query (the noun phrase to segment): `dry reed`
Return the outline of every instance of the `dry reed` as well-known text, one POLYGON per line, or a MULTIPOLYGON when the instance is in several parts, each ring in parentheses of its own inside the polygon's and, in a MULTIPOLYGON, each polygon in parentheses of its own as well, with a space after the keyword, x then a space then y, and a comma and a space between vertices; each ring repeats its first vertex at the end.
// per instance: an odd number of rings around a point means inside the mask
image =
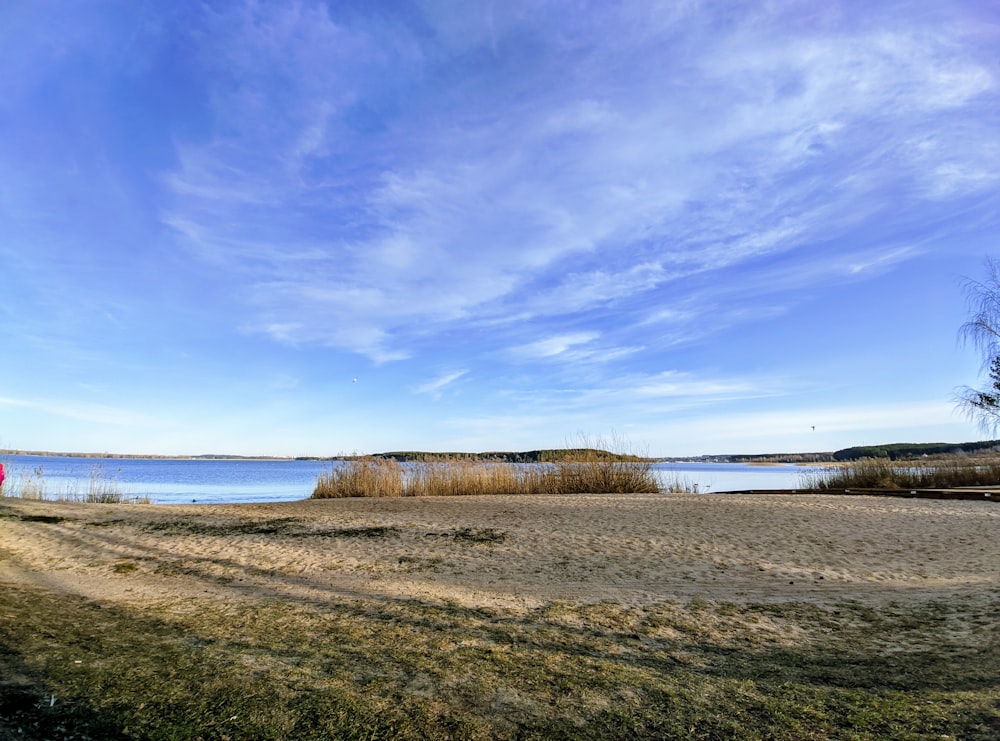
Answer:
POLYGON ((320 475, 312 498, 443 496, 476 495, 520 495, 590 493, 658 493, 661 488, 650 463, 615 460, 595 457, 590 459, 538 464, 522 464, 488 461, 454 460, 401 464, 391 459, 368 457, 348 461, 320 475))
POLYGON ((374 497, 398 497, 404 495, 404 483, 402 467, 396 460, 367 457, 354 460, 345 465, 320 474, 313 494, 313 498, 336 498, 369 496, 374 497))
POLYGON ((114 476, 108 476, 100 464, 92 467, 87 482, 82 488, 76 482, 59 488, 53 486, 46 480, 43 467, 38 466, 27 472, 16 466, 7 466, 9 473, 0 492, 4 496, 32 500, 55 501, 69 501, 108 504, 135 503, 150 503, 149 497, 130 495, 119 482, 120 469, 114 476))
POLYGON ((892 489, 941 489, 976 486, 991 486, 1000 485, 1000 459, 992 458, 986 459, 978 458, 954 459, 925 462, 919 461, 894 461, 883 458, 864 458, 846 465, 821 472, 809 483, 810 488, 821 490, 855 488, 892 489))

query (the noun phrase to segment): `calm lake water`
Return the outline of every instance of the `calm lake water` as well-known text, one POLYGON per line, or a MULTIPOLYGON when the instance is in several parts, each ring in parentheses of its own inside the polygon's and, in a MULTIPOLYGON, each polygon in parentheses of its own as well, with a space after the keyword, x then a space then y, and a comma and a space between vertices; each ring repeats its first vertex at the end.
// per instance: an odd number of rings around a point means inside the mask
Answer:
MULTIPOLYGON (((320 473, 329 470, 331 463, 318 461, 110 459, 43 456, 0 456, 7 472, 5 489, 29 478, 42 482, 47 496, 85 495, 93 477, 112 482, 126 497, 145 497, 159 504, 207 503, 254 503, 301 500, 310 496, 320 473)), ((705 493, 753 489, 790 489, 802 486, 805 477, 817 469, 792 465, 763 466, 723 463, 670 463, 656 465, 655 469, 667 484, 677 479, 705 493)))

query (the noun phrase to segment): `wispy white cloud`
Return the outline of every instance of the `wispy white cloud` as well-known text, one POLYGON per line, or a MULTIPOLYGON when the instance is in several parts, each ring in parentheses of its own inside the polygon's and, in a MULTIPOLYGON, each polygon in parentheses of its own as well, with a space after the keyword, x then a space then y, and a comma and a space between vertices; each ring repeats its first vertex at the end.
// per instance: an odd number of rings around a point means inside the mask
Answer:
POLYGON ((18 407, 32 410, 55 416, 103 425, 147 428, 160 424, 160 421, 153 417, 127 409, 98 404, 79 402, 67 402, 55 400, 22 399, 0 398, 0 406, 18 407))
POLYGON ((763 391, 759 381, 739 380, 704 379, 694 377, 690 374, 668 371, 643 380, 630 392, 639 397, 674 398, 710 397, 718 399, 745 397, 759 397, 763 391))
MULTIPOLYGON (((506 390, 502 395, 507 413, 519 410, 530 416, 542 408, 560 420, 586 419, 606 421, 620 419, 668 419, 680 413, 707 413, 721 405, 733 406, 746 402, 781 398, 807 389, 810 383, 784 377, 759 375, 742 377, 679 371, 665 371, 656 373, 624 372, 615 377, 597 376, 579 371, 571 378, 560 378, 558 385, 506 390)), ((584 429, 593 429, 594 424, 582 425, 584 429)))
MULTIPOLYGON (((217 23, 227 62, 208 75, 220 124, 210 142, 178 144, 179 165, 163 179, 174 200, 163 216, 198 260, 218 267, 245 297, 239 327, 293 347, 316 345, 358 353, 377 363, 433 361, 470 369, 483 359, 513 366, 541 390, 528 396, 571 418, 588 408, 618 415, 669 414, 719 403, 779 396, 788 380, 727 378, 724 374, 660 374, 666 354, 731 330, 789 316, 820 287, 875 278, 925 253, 911 235, 921 232, 923 213, 995 187, 994 175, 974 153, 996 147, 989 121, 974 114, 997 95, 997 75, 970 27, 944 24, 934 28, 876 12, 862 25, 836 12, 819 12, 806 23, 791 5, 761 6, 726 24, 702 6, 638 20, 635 9, 608 9, 571 21, 545 6, 513 13, 423 11, 419 30, 398 19, 376 25, 357 13, 349 21, 305 0, 290 10, 257 4, 217 23), (460 348, 435 346, 460 327, 475 335, 460 348), (941 121, 970 119, 956 141, 942 135, 941 121), (462 76, 442 85, 438 73, 462 58, 462 76), (615 374, 632 361, 628 389, 615 374), (537 43, 510 51, 525 33, 537 43), (557 14, 561 42, 548 32, 557 14)), ((434 397, 468 374, 451 371, 410 389, 434 397)))
POLYGON ((440 395, 444 388, 450 385, 462 377, 467 375, 469 371, 465 369, 447 373, 421 384, 415 388, 415 393, 428 394, 436 397, 440 395))
POLYGON ((912 257, 918 251, 910 245, 905 247, 891 248, 878 253, 867 255, 860 261, 852 261, 847 263, 847 274, 853 275, 875 271, 885 270, 896 264, 912 257))
MULTIPOLYGON (((421 87, 408 147, 399 140, 394 116, 380 117, 387 136, 354 157, 344 147, 353 137, 351 118, 394 91, 381 80, 402 61, 433 64, 423 42, 402 24, 375 27, 336 21, 319 5, 303 2, 289 8, 252 5, 225 19, 228 68, 249 84, 219 98, 219 110, 235 131, 205 146, 183 148, 180 168, 165 179, 178 201, 166 218, 210 259, 226 260, 249 272, 257 315, 247 323, 281 339, 332 344, 384 359, 411 355, 406 346, 412 332, 469 320, 491 321, 512 313, 547 316, 589 309, 650 292, 693 272, 720 270, 768 255, 787 253, 869 217, 857 204, 880 182, 935 172, 935 196, 984 183, 990 174, 960 158, 934 162, 933 147, 911 154, 904 140, 877 143, 877 130, 908 116, 919 131, 921 118, 961 107, 996 89, 996 76, 984 62, 961 46, 962 27, 912 32, 899 19, 864 30, 839 26, 831 15, 812 29, 796 28, 788 43, 773 43, 792 11, 758 11, 748 23, 705 33, 684 74, 701 76, 697 91, 662 66, 677 33, 696 29, 690 13, 673 14, 660 25, 639 28, 629 12, 607 12, 566 29, 568 47, 536 50, 534 77, 521 79, 526 97, 510 108, 518 78, 503 78, 491 95, 485 76, 503 70, 504 41, 527 29, 512 15, 490 19, 476 12, 449 19, 428 9, 425 20, 440 41, 435 54, 463 53, 487 41, 501 67, 475 71, 455 90, 421 87), (619 46, 639 43, 626 87, 616 75, 619 46), (295 235, 333 208, 307 246, 295 235), (845 177, 852 160, 868 170, 845 177), (877 164, 865 156, 872 145, 883 159, 877 164), (347 169, 340 184, 330 184, 341 164, 347 169), (308 174, 322 164, 322 180, 308 174)), ((553 19, 540 11, 529 20, 542 26, 553 19)))
POLYGON ((641 351, 642 347, 638 345, 615 345, 599 342, 601 335, 595 332, 577 332, 554 335, 509 348, 504 354, 510 359, 520 363, 557 363, 561 365, 588 365, 609 363, 641 351))
MULTIPOLYGON (((633 443, 652 444, 657 451, 688 451, 692 445, 701 445, 703 453, 718 437, 713 429, 695 425, 702 417, 717 425, 725 417, 754 416, 745 411, 745 402, 780 406, 782 397, 803 391, 809 384, 785 378, 756 376, 736 377, 665 371, 660 373, 624 373, 614 379, 588 379, 581 372, 575 384, 566 380, 553 387, 512 388, 500 394, 501 404, 491 405, 481 414, 460 413, 443 420, 445 429, 456 429, 468 440, 504 439, 530 446, 541 440, 556 440, 561 444, 572 444, 573 435, 611 435, 633 443)), ((741 428, 744 435, 753 435, 751 430, 741 428)))
POLYGON ((512 349, 511 352, 516 356, 535 359, 550 358, 561 355, 575 347, 591 343, 599 338, 600 334, 589 332, 581 332, 554 336, 535 341, 512 349))

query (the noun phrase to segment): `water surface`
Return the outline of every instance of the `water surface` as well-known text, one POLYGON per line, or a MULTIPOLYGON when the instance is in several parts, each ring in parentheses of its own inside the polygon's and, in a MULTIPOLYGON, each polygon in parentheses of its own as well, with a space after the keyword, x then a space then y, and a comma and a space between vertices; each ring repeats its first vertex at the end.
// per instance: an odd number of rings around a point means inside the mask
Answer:
MULTIPOLYGON (((87 492, 92 479, 111 483, 127 497, 142 497, 161 504, 206 503, 254 503, 302 500, 310 496, 320 473, 330 470, 331 462, 302 460, 205 460, 82 458, 51 456, 7 456, 0 459, 7 470, 8 484, 12 486, 20 479, 31 478, 42 483, 47 496, 79 496, 87 492)), ((791 489, 801 487, 805 476, 816 469, 794 465, 760 466, 732 463, 661 463, 653 467, 666 484, 679 480, 703 493, 753 489, 791 489)))

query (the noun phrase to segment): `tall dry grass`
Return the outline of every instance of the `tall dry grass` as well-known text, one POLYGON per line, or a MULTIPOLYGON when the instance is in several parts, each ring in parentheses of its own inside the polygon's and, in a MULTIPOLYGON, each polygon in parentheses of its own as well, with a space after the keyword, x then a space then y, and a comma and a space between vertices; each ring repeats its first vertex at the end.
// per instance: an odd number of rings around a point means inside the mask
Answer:
POLYGON ((33 500, 45 499, 45 482, 43 476, 43 469, 40 465, 28 471, 4 460, 5 480, 0 488, 0 492, 3 496, 33 500))
POLYGON ((395 460, 370 457, 353 460, 339 467, 334 467, 329 471, 320 474, 312 498, 378 497, 394 497, 403 496, 404 484, 402 465, 395 460))
POLYGON ((5 464, 6 478, 0 492, 4 496, 32 500, 118 504, 123 503, 150 503, 149 497, 131 495, 119 481, 120 470, 113 475, 108 475, 101 464, 93 466, 85 483, 81 485, 76 483, 59 487, 46 479, 43 466, 37 466, 29 470, 16 466, 5 464))
POLYGON ((434 461, 417 464, 409 471, 405 483, 404 496, 450 496, 504 494, 538 494, 544 492, 547 466, 484 461, 434 461))
POLYGON ((866 458, 817 473, 811 481, 806 481, 809 488, 820 490, 855 488, 892 489, 938 489, 977 486, 1000 486, 1000 459, 975 457, 928 461, 894 461, 884 458, 866 458))
POLYGON ((390 459, 368 457, 348 461, 320 475, 312 498, 492 495, 523 495, 589 493, 656 493, 662 489, 650 463, 621 461, 595 457, 591 460, 579 460, 540 464, 521 464, 489 461, 449 460, 402 464, 390 459))
POLYGON ((653 471, 651 463, 601 459, 595 457, 589 460, 573 461, 555 464, 549 472, 554 493, 656 493, 661 490, 660 483, 653 471))

